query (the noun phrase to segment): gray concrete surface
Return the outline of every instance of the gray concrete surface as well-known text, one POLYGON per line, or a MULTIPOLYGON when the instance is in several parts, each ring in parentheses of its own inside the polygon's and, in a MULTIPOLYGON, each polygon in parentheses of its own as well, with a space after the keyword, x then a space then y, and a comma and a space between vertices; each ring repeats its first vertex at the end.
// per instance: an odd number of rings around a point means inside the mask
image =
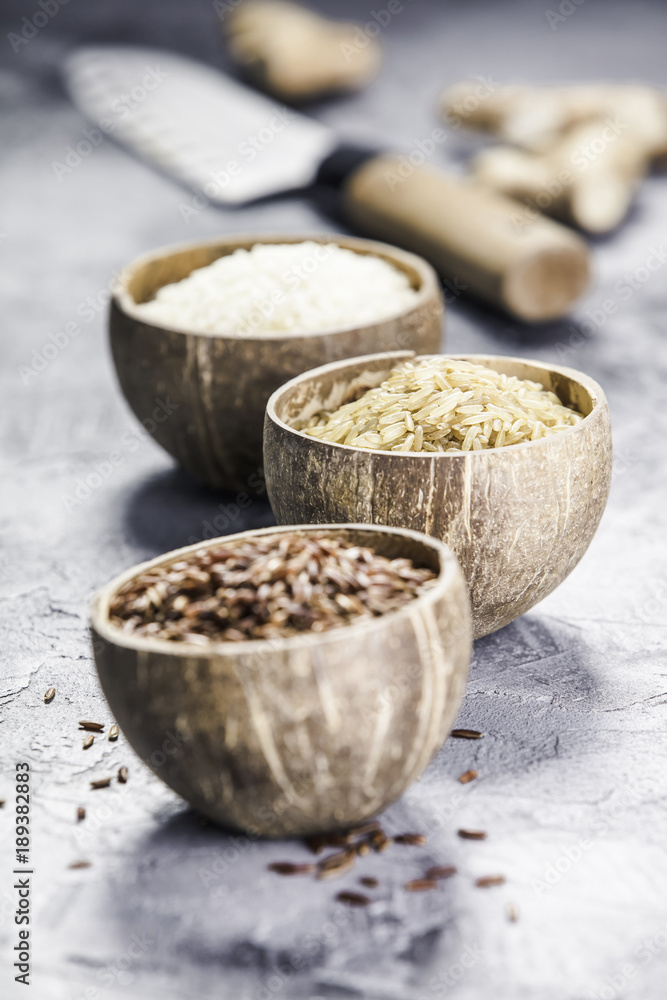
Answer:
MULTIPOLYGON (((446 342, 452 350, 515 353, 579 367, 601 382, 610 399, 615 437, 614 481, 608 511, 585 559, 558 591, 522 619, 478 643, 459 724, 484 731, 481 742, 447 741, 424 776, 383 818, 389 831, 427 831, 428 847, 396 849, 364 862, 364 872, 380 877, 376 903, 366 911, 339 910, 334 893, 356 885, 356 873, 334 884, 281 879, 265 871, 268 861, 307 856, 299 843, 245 843, 206 827, 133 756, 123 738, 82 751, 77 719, 110 719, 96 679, 85 627, 91 592, 122 568, 198 536, 228 498, 211 494, 179 473, 132 419, 114 381, 105 335, 106 289, 112 273, 135 255, 161 244, 238 230, 315 230, 330 225, 311 205, 294 197, 233 212, 209 209, 185 226, 179 208, 188 194, 106 141, 61 181, 51 166, 81 139, 84 123, 58 90, 56 68, 67 49, 80 40, 127 40, 175 48, 222 65, 210 3, 71 2, 15 54, 7 37, 38 4, 4 2, 0 38, 0 287, 2 294, 2 449, 0 600, 3 663, 0 684, 0 886, 0 994, 48 1000, 204 1000, 341 997, 569 1000, 661 1000, 667 994, 667 725, 665 518, 667 179, 648 180, 625 227, 595 247, 599 281, 570 320, 528 330, 459 296, 448 312, 446 342), (32 993, 14 984, 13 783, 16 761, 32 767, 32 993), (435 862, 457 864, 460 874, 433 894, 406 895, 401 884, 435 862), (78 484, 114 451, 122 457, 112 474, 73 504, 78 484), (129 784, 91 793, 88 783, 123 764, 130 768, 129 784), (73 322, 79 330, 44 363, 35 360, 53 336, 73 322), (474 877, 497 872, 507 875, 505 887, 483 891, 473 886, 474 877), (460 841, 457 827, 488 829, 484 844, 460 841), (472 766, 480 779, 463 788, 455 778, 472 766), (519 922, 508 922, 506 904, 518 906, 519 922), (58 689, 52 705, 42 703, 50 684, 58 689), (70 871, 69 863, 83 858, 93 867, 70 871), (78 804, 89 810, 84 823, 74 823, 78 804), (606 299, 617 308, 607 317, 600 311, 606 299)), ((583 2, 551 29, 547 2, 456 5, 414 0, 383 32, 387 65, 382 79, 360 97, 321 105, 314 112, 349 135, 410 148, 433 130, 432 101, 441 84, 474 73, 497 80, 644 79, 665 84, 666 5, 583 2)), ((475 144, 455 135, 434 153, 435 162, 458 162, 475 144)), ((271 524, 270 509, 258 498, 234 527, 271 524)), ((335 4, 365 21, 374 4, 335 4)))

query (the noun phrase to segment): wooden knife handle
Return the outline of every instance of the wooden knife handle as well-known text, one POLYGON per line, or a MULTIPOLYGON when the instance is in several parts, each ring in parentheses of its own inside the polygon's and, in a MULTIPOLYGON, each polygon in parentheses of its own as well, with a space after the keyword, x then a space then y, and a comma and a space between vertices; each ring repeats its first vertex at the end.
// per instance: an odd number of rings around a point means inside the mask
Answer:
POLYGON ((424 256, 462 291, 470 291, 523 320, 539 322, 564 316, 586 288, 591 273, 589 247, 576 233, 515 201, 468 179, 463 179, 429 165, 413 167, 406 157, 382 155, 366 159, 349 173, 342 184, 343 207, 348 221, 356 228, 369 235, 392 242, 424 256))

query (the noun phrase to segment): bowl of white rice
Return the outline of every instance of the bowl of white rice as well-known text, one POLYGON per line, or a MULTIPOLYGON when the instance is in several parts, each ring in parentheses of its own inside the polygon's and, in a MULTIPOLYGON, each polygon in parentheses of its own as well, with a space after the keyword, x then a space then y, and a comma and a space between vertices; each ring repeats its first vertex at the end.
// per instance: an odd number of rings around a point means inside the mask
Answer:
POLYGON ((276 391, 268 402, 265 424, 264 463, 268 495, 279 524, 367 522, 417 530, 444 540, 458 557, 470 589, 475 638, 506 625, 553 591, 580 561, 596 530, 606 504, 611 478, 611 433, 608 406, 601 386, 581 372, 535 361, 501 356, 418 356, 407 350, 332 363, 296 377, 276 391))
POLYGON ((375 352, 408 349, 422 353, 440 349, 444 304, 437 276, 429 264, 420 257, 385 244, 338 235, 297 236, 242 235, 157 250, 134 261, 122 271, 113 289, 110 316, 111 349, 121 388, 132 410, 158 441, 189 473, 217 488, 234 491, 253 490, 262 466, 262 426, 267 399, 278 387, 296 375, 324 363, 375 352), (161 420, 152 416, 159 407, 161 420))

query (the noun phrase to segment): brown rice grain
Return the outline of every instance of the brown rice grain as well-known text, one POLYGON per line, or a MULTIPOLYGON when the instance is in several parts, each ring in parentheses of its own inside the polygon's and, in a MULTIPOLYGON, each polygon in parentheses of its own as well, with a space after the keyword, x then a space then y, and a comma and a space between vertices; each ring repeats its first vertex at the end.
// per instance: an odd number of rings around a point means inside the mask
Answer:
POLYGON ((504 885, 507 879, 502 875, 491 875, 482 877, 476 879, 475 884, 478 887, 486 888, 504 885))
POLYGON ((372 900, 367 896, 363 894, 350 891, 342 891, 337 894, 336 898, 338 901, 354 907, 365 907, 371 904, 372 900))
POLYGON ((268 870, 284 876, 292 876, 310 874, 315 871, 315 865, 310 863, 301 863, 301 864, 285 862, 274 862, 267 866, 268 870))
POLYGON ((459 776, 458 781, 459 783, 464 784, 470 783, 478 777, 478 773, 475 769, 470 769, 459 776))
POLYGON ((419 878, 410 881, 404 884, 405 891, 412 892, 419 892, 432 890, 437 888, 437 881, 426 878, 419 878))
POLYGON ((457 868, 453 866, 432 866, 425 874, 425 878, 431 880, 440 880, 449 878, 457 874, 457 868))
POLYGON ((504 374, 482 365, 441 356, 399 364, 380 385, 369 389, 332 411, 321 411, 312 416, 303 430, 317 439, 378 450, 460 452, 507 446, 541 438, 571 428, 583 419, 582 414, 562 402, 555 393, 534 381, 504 374), (503 420, 511 430, 509 438, 503 420))

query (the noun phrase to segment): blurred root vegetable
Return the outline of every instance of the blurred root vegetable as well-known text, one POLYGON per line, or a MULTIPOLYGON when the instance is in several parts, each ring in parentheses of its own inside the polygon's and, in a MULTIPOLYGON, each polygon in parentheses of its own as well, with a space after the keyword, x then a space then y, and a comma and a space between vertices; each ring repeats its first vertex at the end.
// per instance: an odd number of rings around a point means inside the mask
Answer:
POLYGON ((475 179, 502 193, 528 202, 531 207, 572 223, 589 232, 598 234, 613 230, 626 216, 637 188, 654 160, 667 156, 667 96, 656 89, 641 85, 584 85, 568 87, 539 88, 516 85, 491 88, 472 81, 454 85, 441 94, 441 111, 450 124, 479 128, 495 134, 511 145, 484 150, 472 163, 475 179))
POLYGON ((381 61, 381 49, 376 39, 361 26, 326 19, 296 4, 282 0, 246 0, 222 22, 232 57, 252 75, 260 86, 286 101, 299 101, 311 99, 327 93, 359 89, 369 83, 377 74, 381 61))

